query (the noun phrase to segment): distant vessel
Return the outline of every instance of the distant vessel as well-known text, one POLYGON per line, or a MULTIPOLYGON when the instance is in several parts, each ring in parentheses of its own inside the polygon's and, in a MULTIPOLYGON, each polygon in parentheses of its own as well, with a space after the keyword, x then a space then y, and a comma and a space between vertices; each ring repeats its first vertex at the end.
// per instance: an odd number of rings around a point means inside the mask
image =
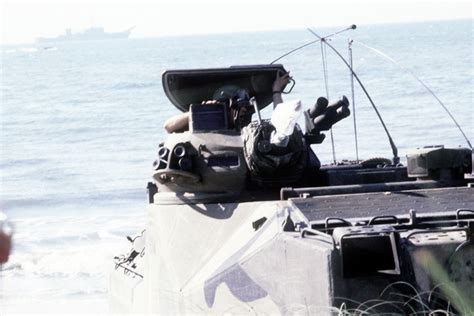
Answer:
POLYGON ((75 41, 103 40, 112 39, 124 39, 129 37, 133 28, 133 27, 125 31, 121 32, 113 32, 111 33, 105 32, 103 27, 94 27, 87 29, 83 32, 79 33, 72 33, 71 29, 66 29, 66 33, 64 35, 60 35, 56 37, 41 37, 37 38, 37 43, 52 42, 75 41))

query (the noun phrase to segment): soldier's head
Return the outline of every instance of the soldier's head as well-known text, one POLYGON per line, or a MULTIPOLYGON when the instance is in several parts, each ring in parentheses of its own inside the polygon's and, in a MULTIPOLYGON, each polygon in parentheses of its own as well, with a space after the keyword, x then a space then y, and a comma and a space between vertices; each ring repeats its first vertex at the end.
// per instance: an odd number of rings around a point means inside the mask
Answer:
POLYGON ((237 86, 231 85, 220 87, 214 94, 214 99, 220 102, 225 102, 228 106, 232 124, 235 129, 240 130, 251 122, 252 115, 254 112, 254 108, 250 101, 248 92, 244 89, 237 86))

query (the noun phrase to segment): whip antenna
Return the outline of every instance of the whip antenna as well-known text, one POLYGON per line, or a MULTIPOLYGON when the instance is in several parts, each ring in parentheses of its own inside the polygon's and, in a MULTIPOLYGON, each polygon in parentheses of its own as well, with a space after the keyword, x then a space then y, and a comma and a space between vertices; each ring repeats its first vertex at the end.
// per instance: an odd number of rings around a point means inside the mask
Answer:
POLYGON ((357 41, 359 44, 373 51, 392 62, 393 63, 403 70, 404 70, 414 77, 438 102, 450 117, 463 136, 467 143, 470 149, 472 149, 473 148, 469 140, 465 134, 461 127, 445 105, 429 87, 418 77, 410 70, 402 65, 398 62, 389 56, 379 50, 378 50, 367 45, 359 41, 357 41))
MULTIPOLYGON (((352 103, 353 115, 353 119, 354 133, 355 141, 356 159, 359 163, 358 147, 357 126, 356 121, 355 100, 354 80, 354 76, 352 72, 350 73, 351 89, 352 103)), ((349 40, 348 43, 349 58, 350 64, 350 68, 353 69, 353 55, 352 46, 353 40, 349 40)))
MULTIPOLYGON (((271 62, 270 64, 273 64, 279 60, 301 49, 318 42, 322 40, 321 39, 317 39, 302 45, 294 49, 287 52, 271 62)), ((328 38, 349 30, 357 28, 356 27, 356 25, 349 26, 349 27, 334 33, 328 35, 323 38, 328 38)))
MULTIPOLYGON (((327 56, 326 45, 325 47, 322 39, 321 42, 321 51, 323 70, 325 84, 326 96, 327 100, 329 100, 328 72, 327 63, 327 56)), ((336 159, 335 148, 334 137, 333 133, 333 129, 331 126, 330 130, 331 144, 332 148, 333 162, 335 164, 337 163, 336 159)))
MULTIPOLYGON (((390 145, 392 150, 393 158, 393 164, 399 164, 398 150, 380 114, 378 110, 367 91, 355 72, 354 71, 349 64, 341 54, 331 45, 323 38, 321 37, 309 28, 307 30, 317 37, 322 41, 335 52, 349 69, 361 87, 367 97, 373 108, 380 121, 389 140, 390 145)), ((355 29, 355 25, 354 26, 355 29)))

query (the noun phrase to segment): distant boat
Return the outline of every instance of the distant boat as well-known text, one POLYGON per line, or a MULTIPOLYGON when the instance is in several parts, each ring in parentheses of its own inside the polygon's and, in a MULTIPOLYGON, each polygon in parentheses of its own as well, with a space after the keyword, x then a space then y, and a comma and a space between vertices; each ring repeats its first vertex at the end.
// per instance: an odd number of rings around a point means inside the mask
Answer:
POLYGON ((55 37, 40 37, 35 40, 39 43, 50 42, 78 41, 102 40, 115 39, 124 39, 129 37, 133 28, 133 27, 125 31, 121 32, 113 32, 111 33, 105 32, 103 27, 94 27, 87 29, 83 32, 79 33, 72 33, 70 29, 66 29, 66 33, 62 35, 55 37))

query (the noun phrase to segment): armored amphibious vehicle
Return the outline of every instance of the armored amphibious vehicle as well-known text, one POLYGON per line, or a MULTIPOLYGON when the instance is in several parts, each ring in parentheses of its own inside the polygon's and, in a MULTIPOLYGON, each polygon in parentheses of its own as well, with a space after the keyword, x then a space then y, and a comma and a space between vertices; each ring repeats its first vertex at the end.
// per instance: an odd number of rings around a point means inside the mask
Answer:
POLYGON ((273 129, 268 121, 258 120, 246 126, 236 126, 228 110, 230 103, 243 100, 217 100, 220 87, 237 87, 248 92, 247 106, 253 106, 257 113, 272 102, 272 84, 278 72, 285 72, 284 66, 272 64, 209 69, 166 71, 163 75, 164 90, 170 101, 181 111, 190 113, 189 131, 173 133, 158 147, 158 156, 153 166, 153 182, 148 183, 148 219, 145 229, 135 237, 129 237, 133 247, 129 253, 116 257, 110 284, 111 309, 115 312, 136 312, 166 314, 330 314, 342 311, 376 313, 387 312, 405 314, 439 310, 456 313, 472 312, 474 299, 474 201, 472 185, 472 149, 437 146, 416 149, 406 155, 407 166, 401 165, 396 156, 391 159, 376 158, 342 164, 320 165, 312 156, 310 145, 322 142, 324 131, 346 116, 347 98, 330 105, 321 98, 313 110, 305 111, 306 129, 295 128, 286 149, 277 148, 267 140, 273 129), (201 104, 209 100, 219 101, 211 104, 201 104))

